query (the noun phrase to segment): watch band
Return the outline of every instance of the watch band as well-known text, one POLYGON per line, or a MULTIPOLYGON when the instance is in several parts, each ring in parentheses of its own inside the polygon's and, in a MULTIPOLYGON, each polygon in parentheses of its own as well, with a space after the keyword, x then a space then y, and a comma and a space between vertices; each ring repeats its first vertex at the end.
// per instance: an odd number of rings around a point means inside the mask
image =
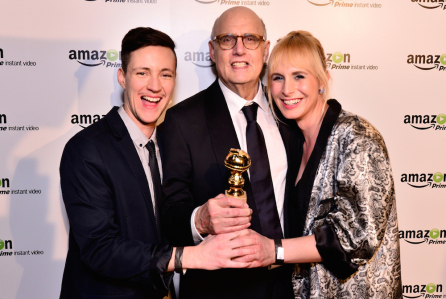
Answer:
POLYGON ((176 249, 175 256, 174 267, 174 271, 177 273, 182 273, 183 271, 182 267, 182 263, 183 251, 184 247, 177 247, 176 249))
POLYGON ((282 246, 282 240, 280 239, 276 239, 274 240, 275 246, 275 265, 283 265, 284 263, 284 249, 282 246))

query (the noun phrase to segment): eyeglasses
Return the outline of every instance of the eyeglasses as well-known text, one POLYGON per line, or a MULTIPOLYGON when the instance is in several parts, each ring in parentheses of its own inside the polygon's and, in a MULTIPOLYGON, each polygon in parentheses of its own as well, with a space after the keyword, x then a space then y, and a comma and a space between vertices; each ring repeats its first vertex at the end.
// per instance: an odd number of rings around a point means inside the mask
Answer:
POLYGON ((242 40, 243 45, 246 49, 253 50, 257 49, 260 44, 261 41, 265 41, 265 40, 264 36, 253 34, 236 35, 230 34, 223 34, 216 36, 213 40, 213 41, 218 43, 221 49, 226 50, 233 49, 237 43, 239 36, 242 40))

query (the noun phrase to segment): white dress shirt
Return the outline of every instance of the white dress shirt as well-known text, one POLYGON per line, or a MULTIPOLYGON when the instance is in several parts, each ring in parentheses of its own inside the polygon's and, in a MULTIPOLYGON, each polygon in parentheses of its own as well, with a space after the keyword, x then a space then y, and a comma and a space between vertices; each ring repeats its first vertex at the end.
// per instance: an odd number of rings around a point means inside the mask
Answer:
MULTIPOLYGON (((242 107, 250 105, 255 101, 259 106, 257 116, 257 122, 262 129, 267 150, 276 202, 281 225, 283 231, 283 208, 287 167, 286 151, 276 122, 269 107, 266 97, 259 82, 258 92, 252 101, 247 101, 226 87, 219 79, 218 82, 225 98, 241 149, 249 154, 247 150, 246 131, 247 121, 242 111, 242 107)), ((198 206, 193 212, 191 218, 191 225, 193 237, 196 244, 203 240, 202 236, 197 232, 194 220, 198 206)))
POLYGON ((145 145, 151 140, 153 141, 155 146, 158 165, 161 180, 162 182, 162 171, 161 160, 158 146, 156 138, 156 127, 150 138, 145 135, 128 115, 123 108, 123 105, 117 110, 122 119, 126 127, 135 146, 137 152, 140 159, 146 175, 150 191, 152 203, 155 210, 155 200, 153 188, 153 183, 149 166, 149 152, 145 145))

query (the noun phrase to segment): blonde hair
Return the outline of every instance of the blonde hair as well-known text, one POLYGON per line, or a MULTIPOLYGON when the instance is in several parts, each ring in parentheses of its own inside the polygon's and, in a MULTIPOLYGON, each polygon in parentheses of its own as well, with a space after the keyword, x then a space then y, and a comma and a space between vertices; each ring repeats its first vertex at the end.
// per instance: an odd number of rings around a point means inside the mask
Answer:
POLYGON ((325 108, 325 104, 329 98, 329 93, 330 89, 329 84, 329 79, 327 76, 327 70, 326 57, 322 46, 319 40, 315 38, 312 34, 306 31, 292 31, 283 38, 278 40, 278 41, 271 53, 267 68, 267 82, 269 102, 272 108, 272 103, 273 99, 271 94, 272 76, 278 65, 284 61, 295 67, 303 68, 315 76, 324 89, 323 98, 325 108))

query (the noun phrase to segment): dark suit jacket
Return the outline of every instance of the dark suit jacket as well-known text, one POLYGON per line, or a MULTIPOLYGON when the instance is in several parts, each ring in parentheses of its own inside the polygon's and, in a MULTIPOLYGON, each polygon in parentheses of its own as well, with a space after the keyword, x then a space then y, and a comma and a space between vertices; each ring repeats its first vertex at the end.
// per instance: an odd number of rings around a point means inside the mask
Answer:
POLYGON ((60 168, 62 194, 70 224, 69 246, 64 273, 60 298, 95 298, 114 298, 118 299, 161 298, 168 293, 166 286, 170 283, 171 275, 163 275, 171 256, 172 248, 167 245, 157 245, 163 243, 162 236, 158 236, 148 182, 135 147, 125 126, 117 111, 118 107, 114 107, 104 118, 75 135, 67 144, 63 153, 60 168))
MULTIPOLYGON (((173 246, 194 245, 190 223, 190 219, 194 208, 228 189, 228 180, 230 173, 224 165, 224 160, 231 148, 240 148, 236 134, 225 99, 217 81, 215 81, 209 88, 178 104, 168 110, 164 124, 164 138, 163 189, 165 200, 163 207, 163 227, 168 238, 173 246)), ((291 291, 291 267, 281 267, 276 270, 258 269, 245 269, 241 270, 227 269, 214 271, 194 270, 189 271, 181 278, 180 289, 180 298, 282 298, 284 290, 291 291), (277 288, 270 284, 274 281, 278 282, 277 288)), ((282 136, 287 153, 293 148, 297 148, 298 137, 292 129, 297 123, 284 120, 287 124, 279 122, 279 130, 282 136)), ((253 210, 251 229, 262 233, 259 220, 248 177, 245 172, 245 188, 249 207, 253 210)), ((287 184, 285 198, 286 203, 297 173, 297 160, 293 154, 288 154, 288 167, 287 184)), ((284 219, 287 224, 287 211, 285 210, 284 219)), ((287 234, 287 228, 285 224, 285 237, 287 234)))

